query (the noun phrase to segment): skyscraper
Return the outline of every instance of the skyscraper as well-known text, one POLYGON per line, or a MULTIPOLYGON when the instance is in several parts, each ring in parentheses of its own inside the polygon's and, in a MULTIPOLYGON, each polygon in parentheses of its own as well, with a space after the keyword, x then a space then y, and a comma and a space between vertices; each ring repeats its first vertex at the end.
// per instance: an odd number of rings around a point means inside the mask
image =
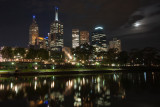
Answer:
POLYGON ((63 45, 64 47, 63 34, 63 25, 58 19, 58 9, 59 8, 55 7, 55 18, 54 22, 52 22, 50 26, 49 41, 49 46, 50 50, 55 51, 62 51, 63 45))
POLYGON ((85 44, 86 43, 90 44, 89 41, 89 32, 87 31, 80 31, 80 44, 85 44))
POLYGON ((106 37, 106 34, 104 34, 103 29, 103 27, 96 27, 94 32, 92 34, 92 46, 95 48, 96 52, 107 51, 106 37))
POLYGON ((35 16, 33 16, 33 21, 31 25, 30 24, 29 33, 29 44, 30 46, 33 45, 31 46, 36 45, 36 39, 39 35, 39 30, 37 22, 36 24, 35 16))
POLYGON ((117 49, 118 52, 122 51, 121 50, 121 40, 117 40, 117 38, 113 38, 113 41, 109 41, 109 49, 113 49, 113 48, 117 49))
POLYGON ((72 48, 75 48, 79 46, 79 29, 72 29, 72 48))

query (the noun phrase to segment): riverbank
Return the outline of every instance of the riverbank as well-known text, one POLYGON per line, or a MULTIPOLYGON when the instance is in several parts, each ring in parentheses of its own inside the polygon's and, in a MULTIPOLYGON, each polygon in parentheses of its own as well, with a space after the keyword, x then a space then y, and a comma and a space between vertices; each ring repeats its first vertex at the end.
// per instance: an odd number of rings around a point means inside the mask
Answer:
POLYGON ((124 72, 136 72, 134 73, 143 72, 160 72, 160 67, 120 67, 112 68, 114 67, 110 68, 102 68, 101 67, 92 69, 86 68, 80 68, 68 69, 70 68, 66 69, 37 69, 39 70, 30 69, 16 70, 18 71, 14 70, 0 70, 0 76, 8 76, 6 77, 13 76, 28 76, 45 75, 64 75, 81 74, 90 74, 94 73, 92 74, 107 73, 112 73, 117 72, 115 73, 124 72))

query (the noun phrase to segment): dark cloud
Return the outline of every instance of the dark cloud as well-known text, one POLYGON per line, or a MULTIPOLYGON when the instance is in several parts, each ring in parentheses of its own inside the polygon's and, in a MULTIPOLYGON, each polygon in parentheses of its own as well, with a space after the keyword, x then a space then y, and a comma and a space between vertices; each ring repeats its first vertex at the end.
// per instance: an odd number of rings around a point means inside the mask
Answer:
MULTIPOLYGON (((136 47, 143 48, 147 46, 145 45, 152 46, 158 48, 160 46, 155 44, 159 44, 160 36, 159 37, 160 33, 159 31, 160 27, 160 15, 159 13, 160 9, 159 4, 153 4, 148 6, 142 7, 132 14, 127 23, 128 24, 124 24, 121 28, 116 31, 115 36, 117 36, 123 40, 123 41, 127 41, 127 46, 131 47, 130 48, 134 46, 136 47), (130 46, 133 41, 135 42, 135 45, 131 46, 130 46), (139 44, 139 46, 136 46, 136 44, 139 44), (136 27, 136 24, 140 24, 138 25, 136 27)), ((126 48, 128 47, 123 46, 126 48)))

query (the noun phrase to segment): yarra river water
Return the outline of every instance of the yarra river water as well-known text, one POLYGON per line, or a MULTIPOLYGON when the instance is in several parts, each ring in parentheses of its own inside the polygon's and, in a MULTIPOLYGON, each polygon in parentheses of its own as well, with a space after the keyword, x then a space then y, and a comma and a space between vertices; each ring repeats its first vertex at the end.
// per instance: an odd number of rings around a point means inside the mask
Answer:
POLYGON ((160 107, 160 72, 151 72, 131 73, 124 73, 112 73, 88 75, 79 74, 75 75, 62 75, 52 76, 54 75, 46 76, 40 76, 34 77, 30 76, 26 77, 21 76, 19 77, 0 77, 0 107, 160 107))

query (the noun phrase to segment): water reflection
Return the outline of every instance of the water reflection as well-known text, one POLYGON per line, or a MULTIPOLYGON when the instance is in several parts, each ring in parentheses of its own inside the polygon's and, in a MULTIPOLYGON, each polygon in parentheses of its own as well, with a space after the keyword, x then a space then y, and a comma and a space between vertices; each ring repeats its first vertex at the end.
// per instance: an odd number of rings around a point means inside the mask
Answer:
POLYGON ((5 78, 1 77, 0 80, 0 104, 5 104, 5 106, 10 106, 9 104, 4 102, 14 101, 12 102, 16 103, 20 103, 18 101, 24 100, 26 103, 28 107, 99 107, 109 107, 115 105, 115 103, 128 99, 127 98, 126 90, 136 89, 135 90, 142 88, 141 87, 145 88, 154 86, 155 87, 159 89, 160 84, 159 81, 159 73, 152 72, 147 74, 146 72, 143 73, 124 73, 126 74, 118 73, 109 74, 95 75, 85 75, 63 76, 57 76, 35 77, 19 77, 5 78))

